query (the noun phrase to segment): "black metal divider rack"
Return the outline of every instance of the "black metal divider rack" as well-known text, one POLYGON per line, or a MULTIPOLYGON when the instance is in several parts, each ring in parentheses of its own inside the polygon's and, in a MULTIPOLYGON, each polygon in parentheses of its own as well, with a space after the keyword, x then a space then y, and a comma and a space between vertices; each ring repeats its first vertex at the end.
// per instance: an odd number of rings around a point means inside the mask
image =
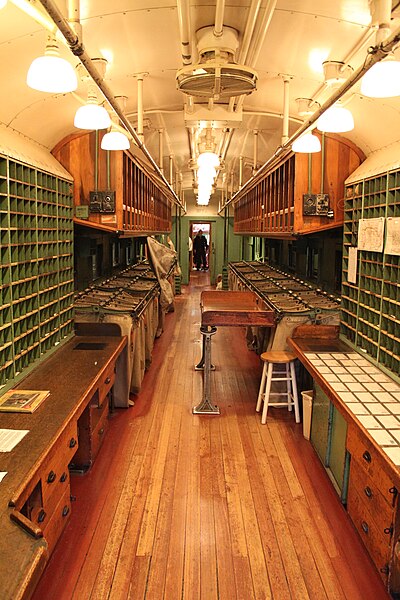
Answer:
POLYGON ((241 261, 243 262, 229 264, 230 274, 230 289, 250 289, 275 310, 276 316, 276 327, 272 329, 260 328, 254 333, 258 338, 257 346, 258 351, 287 349, 287 339, 298 324, 320 324, 339 325, 340 317, 340 299, 304 281, 294 277, 267 264, 255 261, 251 262, 241 261))
POLYGON ((37 360, 68 338, 73 332, 73 201, 70 181, 4 156, 0 156, 0 387, 10 388, 21 373, 25 374, 37 360))

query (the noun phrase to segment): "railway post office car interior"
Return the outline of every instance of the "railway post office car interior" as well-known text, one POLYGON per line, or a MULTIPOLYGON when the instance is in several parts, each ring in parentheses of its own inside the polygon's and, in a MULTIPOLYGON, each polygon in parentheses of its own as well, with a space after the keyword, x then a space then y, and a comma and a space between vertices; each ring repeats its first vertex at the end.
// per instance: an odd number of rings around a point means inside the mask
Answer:
POLYGON ((400 597, 400 5, 397 0, 171 0, 0 0, 0 480, 0 596, 5 600, 28 599, 284 599, 288 598, 371 600, 400 597))

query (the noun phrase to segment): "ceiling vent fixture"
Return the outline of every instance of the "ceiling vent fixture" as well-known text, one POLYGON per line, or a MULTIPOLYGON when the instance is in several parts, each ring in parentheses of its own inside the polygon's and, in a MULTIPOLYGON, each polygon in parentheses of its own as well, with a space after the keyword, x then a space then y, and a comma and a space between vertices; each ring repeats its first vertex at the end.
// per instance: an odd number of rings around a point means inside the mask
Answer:
POLYGON ((199 63, 195 65, 189 65, 180 69, 176 76, 178 89, 186 94, 198 97, 217 99, 249 94, 256 90, 257 73, 245 65, 239 65, 234 62, 234 56, 238 46, 238 33, 234 28, 224 27, 222 36, 218 37, 213 35, 214 27, 204 27, 196 32, 198 50, 200 58, 199 63))

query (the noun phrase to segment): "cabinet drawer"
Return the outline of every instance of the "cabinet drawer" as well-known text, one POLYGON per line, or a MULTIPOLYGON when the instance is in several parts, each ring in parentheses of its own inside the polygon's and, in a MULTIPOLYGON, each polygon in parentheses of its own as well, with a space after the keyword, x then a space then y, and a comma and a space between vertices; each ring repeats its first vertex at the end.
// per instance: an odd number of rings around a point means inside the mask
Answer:
POLYGON ((48 545, 49 553, 52 552, 71 514, 71 504, 69 488, 61 498, 59 502, 55 508, 47 523, 43 528, 43 535, 48 545))
POLYGON ((356 492, 364 504, 365 509, 371 516, 379 527, 380 525, 384 529, 390 525, 387 525, 393 522, 394 514, 394 508, 388 504, 387 500, 382 495, 378 487, 375 483, 365 472, 362 466, 352 457, 350 466, 349 491, 349 496, 356 492))
MULTIPOLYGON (((359 534, 373 561, 378 569, 383 580, 386 581, 387 575, 385 571, 389 562, 391 551, 391 545, 390 547, 391 538, 390 534, 385 534, 381 526, 376 525, 368 511, 366 510, 364 502, 357 493, 349 487, 348 502, 347 508, 350 516, 359 534)), ((392 524, 388 522, 388 528, 392 524)))
POLYGON ((91 453, 91 457, 92 463, 96 457, 103 442, 104 437, 109 424, 108 417, 108 411, 104 411, 102 415, 92 433, 91 453))
POLYGON ((47 476, 42 477, 42 489, 43 507, 46 512, 47 513, 51 514, 65 492, 70 490, 70 478, 68 465, 61 464, 59 465, 54 465, 48 472, 47 476))
POLYGON ((373 484, 379 489, 383 497, 390 506, 394 505, 397 494, 397 490, 392 480, 387 472, 387 468, 385 462, 371 442, 367 439, 354 427, 349 427, 347 438, 347 448, 351 455, 352 459, 356 460, 363 470, 368 476, 373 484))
POLYGON ((114 384, 115 380, 115 364, 111 364, 105 371, 102 375, 99 380, 98 388, 99 396, 99 403, 101 404, 104 398, 108 393, 114 384))

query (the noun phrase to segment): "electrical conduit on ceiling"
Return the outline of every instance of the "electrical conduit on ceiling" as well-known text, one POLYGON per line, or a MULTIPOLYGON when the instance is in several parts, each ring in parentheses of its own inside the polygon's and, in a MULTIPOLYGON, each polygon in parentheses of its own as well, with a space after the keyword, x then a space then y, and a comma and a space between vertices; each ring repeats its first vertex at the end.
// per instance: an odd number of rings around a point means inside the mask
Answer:
POLYGON ((117 100, 112 91, 99 74, 93 62, 84 47, 79 37, 60 11, 53 0, 39 0, 41 4, 51 18, 66 40, 72 53, 79 58, 84 67, 116 114, 143 153, 149 161, 167 189, 175 203, 185 210, 179 198, 159 168, 156 162, 140 139, 137 133, 121 110, 117 100))
POLYGON ((257 172, 256 176, 251 177, 243 186, 242 189, 237 192, 225 203, 220 212, 227 206, 236 201, 244 194, 249 187, 256 184, 267 170, 273 168, 283 157, 291 152, 291 146, 295 140, 299 138, 303 133, 317 121, 320 116, 355 85, 372 66, 386 57, 400 41, 400 27, 398 27, 385 41, 378 46, 374 47, 373 51, 369 53, 363 63, 330 97, 287 141, 283 146, 278 147, 273 156, 265 162, 257 172))

